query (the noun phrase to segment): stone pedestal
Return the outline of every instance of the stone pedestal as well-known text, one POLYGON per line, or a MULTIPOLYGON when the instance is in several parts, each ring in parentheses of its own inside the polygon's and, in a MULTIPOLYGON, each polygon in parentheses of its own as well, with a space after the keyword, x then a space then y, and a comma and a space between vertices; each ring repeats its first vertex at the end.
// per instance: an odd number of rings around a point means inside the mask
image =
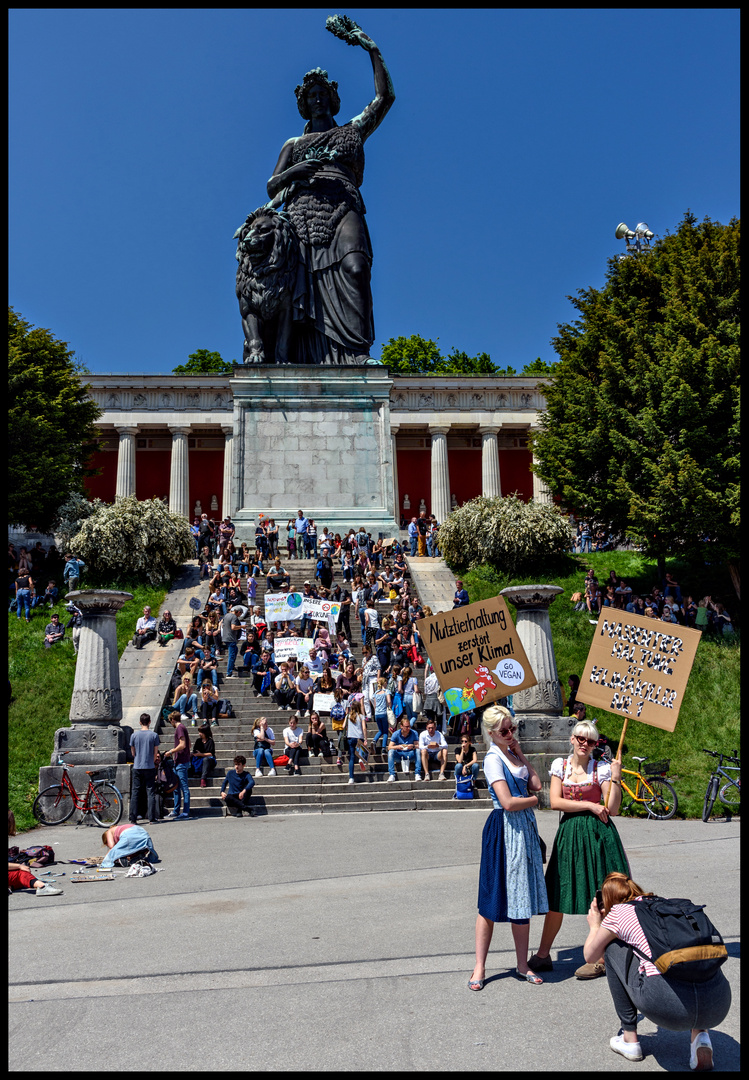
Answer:
POLYGON ((290 365, 239 369, 231 384, 234 400, 234 437, 232 441, 232 514, 239 536, 250 535, 261 514, 274 517, 281 527, 301 509, 321 528, 326 525, 333 533, 363 526, 377 538, 379 531, 390 537, 397 528, 390 422, 390 391, 392 383, 386 368, 377 365, 336 367, 314 367, 290 365))
MULTIPOLYGON (((512 703, 519 726, 518 735, 525 754, 548 754, 553 757, 569 751, 569 718, 564 716, 562 696, 553 648, 549 614, 549 606, 563 590, 557 585, 528 585, 505 588, 500 593, 517 608, 516 627, 518 635, 537 679, 536 685, 513 695, 512 703)), ((548 785, 548 766, 540 777, 548 785)))
POLYGON ((40 789, 60 780, 63 771, 58 764, 59 754, 64 750, 67 764, 84 767, 74 769, 70 775, 76 790, 84 790, 87 785, 86 767, 96 772, 95 779, 112 779, 121 791, 126 812, 129 804, 131 770, 126 764, 130 730, 121 728, 122 707, 115 616, 124 604, 133 597, 131 593, 114 590, 75 590, 67 596, 81 611, 83 616, 70 713, 71 727, 55 731, 51 766, 40 769, 40 789))

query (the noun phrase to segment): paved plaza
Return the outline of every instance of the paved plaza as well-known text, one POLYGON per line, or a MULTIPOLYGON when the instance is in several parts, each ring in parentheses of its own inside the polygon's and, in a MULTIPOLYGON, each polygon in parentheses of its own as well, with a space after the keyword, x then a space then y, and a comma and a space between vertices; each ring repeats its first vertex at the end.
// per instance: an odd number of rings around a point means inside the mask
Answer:
MULTIPOLYGON (((566 917, 553 952, 555 969, 538 988, 514 979, 510 927, 497 926, 482 993, 469 993, 466 982, 472 970, 480 840, 486 811, 309 814, 163 823, 151 829, 164 871, 148 878, 70 884, 72 866, 61 861, 63 896, 42 899, 26 893, 9 896, 9 1065, 11 1070, 206 1071, 221 1070, 526 1071, 679 1071, 688 1069, 688 1034, 659 1032, 646 1020, 639 1026, 645 1059, 635 1065, 611 1053, 607 1043, 618 1027, 605 980, 575 981, 587 927, 584 916, 566 917)), ((717 1069, 739 1070, 739 822, 653 822, 625 819, 617 822, 636 880, 646 889, 703 902, 726 939, 733 1006, 723 1025, 712 1034, 717 1069)), ((101 853, 100 829, 65 825, 20 836, 21 844, 52 843, 60 861, 101 853)), ((556 830, 558 814, 539 813, 539 831, 550 846, 556 830)), ((539 944, 541 918, 532 920, 531 945, 539 944)))

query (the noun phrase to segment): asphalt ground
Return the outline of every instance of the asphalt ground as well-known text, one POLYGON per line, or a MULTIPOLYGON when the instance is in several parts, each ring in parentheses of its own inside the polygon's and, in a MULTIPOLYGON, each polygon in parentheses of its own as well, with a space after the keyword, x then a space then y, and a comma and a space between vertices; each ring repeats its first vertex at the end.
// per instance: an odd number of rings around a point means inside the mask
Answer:
MULTIPOLYGON (((9 1069, 21 1071, 118 1070, 367 1071, 688 1071, 688 1033, 659 1032, 648 1020, 639 1025, 644 1061, 633 1064, 609 1051, 609 1038, 619 1030, 605 979, 575 980, 588 927, 584 916, 566 916, 552 954, 555 966, 539 987, 515 979, 510 926, 496 926, 483 992, 470 992, 481 833, 487 811, 455 811, 314 814, 163 822, 150 830, 164 871, 146 878, 71 884, 72 864, 58 863, 64 895, 42 899, 23 892, 9 896, 9 1069)), ((636 881, 645 889, 705 903, 731 954, 723 969, 732 985, 733 1005, 724 1023, 712 1033, 716 1070, 739 1071, 739 821, 651 821, 622 819, 617 822, 636 881)), ((51 843, 60 861, 103 853, 97 827, 65 825, 24 834, 15 843, 51 843)), ((551 847, 558 814, 538 813, 540 833, 551 847)), ((541 917, 531 922, 531 947, 540 941, 541 917)))

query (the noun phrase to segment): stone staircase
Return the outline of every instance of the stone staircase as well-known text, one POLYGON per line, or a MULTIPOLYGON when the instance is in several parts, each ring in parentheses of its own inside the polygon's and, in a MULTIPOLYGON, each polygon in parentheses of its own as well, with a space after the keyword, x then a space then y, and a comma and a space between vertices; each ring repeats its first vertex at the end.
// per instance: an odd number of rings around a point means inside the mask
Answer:
MULTIPOLYGON (((249 806, 258 814, 283 813, 315 813, 425 809, 488 810, 489 798, 483 778, 479 779, 473 800, 453 800, 455 788, 453 772, 455 746, 460 740, 446 735, 449 744, 447 781, 438 781, 436 770, 431 781, 415 781, 413 772, 404 775, 398 766, 395 783, 388 784, 387 754, 371 754, 365 772, 356 764, 355 784, 349 785, 347 756, 342 766, 336 766, 336 753, 326 758, 308 757, 303 753, 300 759, 301 776, 289 776, 285 768, 279 768, 277 777, 269 777, 265 766, 263 778, 256 778, 249 806)), ((205 788, 201 788, 199 778, 190 776, 191 813, 202 816, 223 815, 225 806, 220 798, 221 783, 238 752, 247 758, 246 768, 254 778, 255 768, 252 732, 258 717, 266 716, 275 736, 274 756, 283 754, 283 730, 291 712, 279 710, 272 698, 255 696, 250 671, 243 668, 239 657, 238 678, 225 680, 226 654, 219 658, 219 686, 221 693, 231 701, 236 718, 221 718, 212 731, 216 747, 217 765, 205 788)), ((290 575, 292 590, 301 591, 305 580, 314 582, 315 560, 290 560, 281 558, 290 575)), ((352 616, 352 648, 358 665, 361 661, 361 637, 358 620, 352 616)), ((255 603, 262 605, 266 581, 260 578, 255 603)), ((171 746, 172 731, 167 724, 162 731, 162 742, 171 746)), ((484 758, 481 740, 474 738, 480 758, 484 758)), ((415 672, 423 688, 423 667, 415 672)), ((192 739, 197 735, 197 727, 187 726, 192 739)), ((201 597, 207 596, 207 585, 203 582, 201 597)), ((371 739, 374 732, 374 724, 370 722, 368 730, 371 739)), ((329 718, 322 714, 331 736, 329 718)), ((423 720, 416 725, 420 732, 425 726, 423 720)), ((306 732, 306 719, 300 724, 306 732)))

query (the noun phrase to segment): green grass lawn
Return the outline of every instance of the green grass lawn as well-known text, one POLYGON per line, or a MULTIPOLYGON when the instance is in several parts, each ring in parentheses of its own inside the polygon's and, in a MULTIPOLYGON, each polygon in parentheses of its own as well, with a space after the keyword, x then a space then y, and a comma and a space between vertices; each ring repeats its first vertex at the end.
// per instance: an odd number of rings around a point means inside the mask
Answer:
MULTIPOLYGON (((624 767, 632 767, 631 755, 646 756, 652 760, 669 757, 679 800, 678 817, 699 817, 713 760, 701 752, 701 747, 730 752, 740 745, 740 631, 729 640, 705 636, 700 640, 674 733, 667 732, 630 718, 625 741, 624 767)), ((488 565, 461 573, 471 601, 483 599, 510 585, 535 583, 556 584, 564 589, 549 609, 557 671, 566 696, 568 692, 567 678, 572 674, 582 675, 594 631, 587 612, 576 612, 569 599, 575 591, 583 592, 584 571, 592 565, 600 582, 613 570, 626 580, 635 592, 646 592, 657 580, 655 564, 636 552, 617 551, 568 557, 563 567, 553 574, 511 579, 488 565)), ((717 567, 705 567, 699 575, 675 562, 667 565, 681 584, 683 593, 695 595, 696 600, 708 593, 734 611, 737 604, 727 575, 717 567)), ((588 706, 588 719, 595 717, 601 733, 618 742, 622 729, 623 717, 588 706)), ((515 609, 509 605, 514 618, 515 609)))
MULTIPOLYGON (((8 787, 9 807, 14 813, 19 831, 36 825, 31 813, 31 806, 38 791, 39 768, 50 764, 54 733, 58 728, 70 726, 69 713, 75 674, 75 657, 70 630, 60 643, 47 650, 43 646, 44 628, 50 620, 51 610, 37 608, 29 625, 13 613, 9 613, 9 676, 11 691, 9 711, 9 756, 8 787)), ((128 583, 104 586, 133 593, 133 600, 127 602, 116 617, 119 656, 132 637, 136 622, 147 603, 156 613, 166 597, 167 588, 128 583)), ((63 600, 53 609, 59 613, 61 622, 66 623, 69 617, 63 600)))

